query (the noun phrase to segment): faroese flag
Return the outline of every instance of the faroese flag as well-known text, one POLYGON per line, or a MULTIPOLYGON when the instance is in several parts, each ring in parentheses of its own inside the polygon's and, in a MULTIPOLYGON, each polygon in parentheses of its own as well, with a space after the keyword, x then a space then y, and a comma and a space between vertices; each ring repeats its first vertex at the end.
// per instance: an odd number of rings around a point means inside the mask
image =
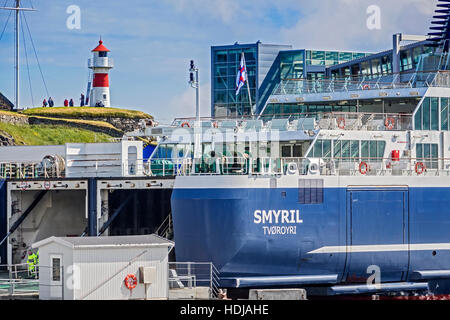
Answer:
POLYGON ((246 80, 247 82, 247 72, 246 68, 245 61, 244 53, 242 52, 240 64, 240 67, 237 75, 236 82, 236 96, 238 95, 241 88, 245 83, 246 80))

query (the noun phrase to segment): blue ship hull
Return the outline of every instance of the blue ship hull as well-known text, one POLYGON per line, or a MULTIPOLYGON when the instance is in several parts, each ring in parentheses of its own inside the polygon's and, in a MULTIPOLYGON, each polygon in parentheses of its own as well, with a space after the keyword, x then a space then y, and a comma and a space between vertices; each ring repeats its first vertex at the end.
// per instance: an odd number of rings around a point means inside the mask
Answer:
POLYGON ((223 286, 231 287, 257 287, 261 286, 336 283, 365 283, 378 267, 381 282, 404 282, 429 275, 445 275, 450 266, 450 188, 399 187, 323 188, 320 201, 307 204, 299 203, 299 188, 204 188, 175 188, 172 195, 172 210, 177 261, 213 262, 219 270, 223 286))

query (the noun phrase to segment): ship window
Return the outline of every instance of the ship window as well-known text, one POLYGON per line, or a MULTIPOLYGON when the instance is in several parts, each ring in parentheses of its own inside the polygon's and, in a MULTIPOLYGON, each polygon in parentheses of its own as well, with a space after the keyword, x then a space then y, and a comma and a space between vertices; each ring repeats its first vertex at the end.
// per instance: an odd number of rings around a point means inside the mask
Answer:
POLYGON ((370 62, 372 62, 372 74, 375 76, 381 75, 381 64, 379 58, 375 59, 374 59, 370 62))
POLYGON ((291 157, 291 146, 289 145, 287 146, 282 146, 281 150, 282 156, 283 157, 291 157))
POLYGON ((431 105, 430 109, 431 117, 430 115, 431 125, 431 130, 439 130, 439 125, 438 102, 438 98, 431 98, 431 105))
POLYGON ((367 77, 371 78, 371 70, 370 61, 365 61, 361 62, 361 71, 362 75, 367 77))
POLYGON ((441 130, 448 130, 449 128, 448 124, 449 120, 449 105, 448 107, 449 102, 449 98, 441 98, 441 106, 440 110, 441 114, 441 130))
MULTIPOLYGON (((423 100, 422 104, 419 108, 416 113, 414 121, 415 125, 415 130, 439 130, 439 98, 430 98, 428 97, 423 100)), ((444 128, 448 127, 448 117, 443 119, 441 117, 441 125, 444 125, 442 130, 448 130, 444 128)), ((444 111, 441 107, 441 114, 448 112, 444 106, 444 111)))
POLYGON ((437 169, 438 165, 438 144, 422 144, 418 143, 420 144, 416 144, 416 154, 417 162, 422 162, 425 164, 426 168, 437 169))
POLYGON ((360 70, 359 65, 360 64, 356 64, 351 66, 351 76, 354 77, 359 77, 360 70))
POLYGON ((302 157, 302 146, 300 145, 294 145, 293 148, 293 157, 302 157))
MULTIPOLYGON (((331 154, 331 141, 329 140, 317 140, 314 145, 312 149, 308 154, 308 157, 323 158, 329 158, 331 154)), ((301 154, 297 157, 301 157, 302 151, 302 146, 300 145, 295 145, 294 148, 294 154, 301 154)))
POLYGON ((412 69, 413 67, 412 61, 411 52, 408 48, 407 50, 404 50, 400 51, 400 57, 401 67, 401 71, 404 71, 412 69))
POLYGON ((384 75, 392 73, 392 64, 390 56, 383 56, 382 59, 382 72, 384 75))
POLYGON ((385 147, 385 141, 361 141, 361 153, 362 161, 382 161, 384 155, 385 147))

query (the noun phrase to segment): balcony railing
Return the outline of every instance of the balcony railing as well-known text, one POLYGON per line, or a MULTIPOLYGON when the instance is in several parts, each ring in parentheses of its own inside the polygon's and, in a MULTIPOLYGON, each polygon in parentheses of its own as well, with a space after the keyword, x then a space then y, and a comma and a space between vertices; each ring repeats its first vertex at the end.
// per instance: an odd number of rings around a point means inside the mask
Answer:
POLYGON ((401 114, 395 113, 391 114, 387 113, 362 113, 340 112, 333 112, 329 113, 323 113, 317 116, 317 129, 337 130, 380 131, 393 131, 412 130, 412 122, 413 116, 410 114, 401 114))
POLYGON ((295 95, 304 94, 327 93, 352 91, 409 88, 432 87, 450 87, 450 73, 447 71, 437 71, 435 72, 424 72, 412 73, 394 74, 375 77, 371 77, 365 76, 361 78, 348 78, 343 80, 331 79, 310 80, 304 79, 292 79, 282 80, 273 91, 272 96, 283 95, 295 95))
MULTIPOLYGON (((206 161, 201 159, 191 160, 191 166, 184 171, 174 170, 156 171, 152 169, 152 173, 158 176, 170 176, 227 175, 254 175, 258 176, 271 175, 328 176, 426 176, 450 176, 450 159, 432 158, 425 159, 407 158, 403 158, 395 159, 391 158, 357 157, 350 158, 346 157, 334 158, 288 158, 284 157, 276 158, 267 158, 228 157, 226 158, 220 158, 210 161, 206 161)), ((155 160, 150 160, 148 165, 152 166, 155 160)), ((166 159, 166 161, 176 163, 175 160, 166 159)))

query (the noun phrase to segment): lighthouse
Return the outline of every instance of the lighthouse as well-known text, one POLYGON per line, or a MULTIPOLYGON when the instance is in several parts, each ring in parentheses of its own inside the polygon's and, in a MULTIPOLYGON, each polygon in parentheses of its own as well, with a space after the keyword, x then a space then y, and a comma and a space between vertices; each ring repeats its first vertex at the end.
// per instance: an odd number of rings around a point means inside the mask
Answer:
POLYGON ((109 78, 108 76, 109 70, 113 68, 113 61, 108 57, 108 53, 110 50, 105 47, 102 40, 100 38, 99 44, 96 48, 92 50, 93 56, 92 58, 88 60, 88 66, 92 71, 93 74, 92 87, 89 94, 89 103, 91 107, 96 106, 102 105, 106 107, 110 107, 110 99, 109 78))

